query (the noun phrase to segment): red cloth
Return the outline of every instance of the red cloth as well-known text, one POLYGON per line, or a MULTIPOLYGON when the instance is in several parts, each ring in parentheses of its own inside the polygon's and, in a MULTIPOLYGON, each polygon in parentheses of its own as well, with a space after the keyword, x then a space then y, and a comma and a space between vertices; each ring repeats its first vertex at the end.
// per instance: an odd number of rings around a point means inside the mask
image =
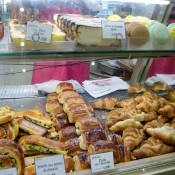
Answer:
POLYGON ((90 62, 86 61, 81 61, 75 60, 73 61, 66 61, 48 62, 38 62, 34 63, 34 68, 32 78, 32 84, 42 83, 51 80, 61 80, 63 81, 72 79, 76 80, 80 83, 81 83, 85 80, 88 80, 89 78, 90 66, 90 62))
POLYGON ((171 56, 173 57, 165 58, 155 58, 152 63, 152 65, 151 65, 147 75, 147 77, 155 76, 155 74, 175 74, 175 56, 171 56))

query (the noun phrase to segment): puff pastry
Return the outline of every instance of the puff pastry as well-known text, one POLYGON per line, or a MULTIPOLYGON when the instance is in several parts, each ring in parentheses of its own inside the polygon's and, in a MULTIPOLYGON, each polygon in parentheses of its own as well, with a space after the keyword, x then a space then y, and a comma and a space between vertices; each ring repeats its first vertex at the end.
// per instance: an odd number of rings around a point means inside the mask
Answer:
POLYGON ((62 82, 58 84, 56 88, 56 93, 58 94, 63 91, 68 90, 75 90, 74 85, 73 87, 72 83, 66 82, 62 82))
POLYGON ((123 121, 120 121, 116 123, 111 127, 109 129, 110 131, 115 132, 122 131, 128 127, 134 127, 139 129, 143 128, 143 125, 139 122, 133 119, 127 119, 123 121))
POLYGON ((123 162, 131 161, 132 159, 131 153, 129 149, 123 145, 116 145, 112 142, 108 141, 100 140, 96 142, 91 144, 88 148, 88 153, 90 154, 94 154, 106 152, 113 152, 114 156, 114 163, 118 163, 123 162))
POLYGON ((87 150, 89 145, 92 143, 96 142, 98 140, 107 140, 107 138, 106 134, 103 129, 99 128, 96 128, 92 129, 81 134, 81 136, 79 138, 79 144, 81 149, 86 150, 87 150))
POLYGON ((97 128, 102 128, 102 126, 100 122, 94 117, 81 117, 79 118, 78 118, 75 124, 76 130, 77 135, 80 135, 85 132, 92 129, 97 128))
POLYGON ((160 139, 165 143, 175 146, 175 130, 171 127, 167 126, 163 126, 159 128, 147 128, 146 132, 153 137, 160 139))
POLYGON ((68 140, 77 136, 76 134, 76 130, 75 126, 67 126, 63 128, 58 132, 59 137, 59 141, 64 142, 68 140))
POLYGON ((108 137, 108 141, 111 141, 117 145, 122 144, 123 144, 123 141, 121 136, 117 134, 113 133, 110 133, 106 136, 108 137))
POLYGON ((32 151, 39 151, 41 153, 58 153, 66 155, 70 147, 71 146, 67 144, 62 142, 52 140, 41 136, 35 135, 27 135, 19 138, 18 143, 20 146, 25 148, 25 150, 32 151))
POLYGON ((146 89, 143 85, 142 85, 139 83, 134 83, 129 87, 128 92, 130 94, 136 94, 141 93, 147 90, 146 89))
POLYGON ((165 83, 160 81, 155 82, 151 87, 151 91, 152 90, 156 92, 165 91, 170 89, 172 88, 165 83))
POLYGON ((27 112, 25 112, 23 116, 24 116, 25 119, 30 121, 36 124, 46 128, 51 128, 53 126, 53 122, 48 118, 44 116, 40 116, 33 112, 29 111, 27 112))
POLYGON ((123 138, 123 144, 131 150, 132 150, 138 145, 142 142, 145 137, 145 135, 143 129, 140 129, 140 130, 136 128, 129 127, 127 128, 123 131, 122 140, 123 138))
POLYGON ((49 113, 58 108, 62 108, 62 107, 58 100, 53 100, 55 101, 50 101, 46 103, 45 108, 46 108, 46 112, 48 112, 49 113))
POLYGON ((87 152, 82 152, 84 153, 80 153, 74 156, 73 159, 75 163, 74 166, 74 170, 77 171, 88 169, 90 168, 89 160, 87 152))
POLYGON ((65 90, 61 92, 58 94, 58 99, 61 104, 65 104, 64 103, 67 98, 74 97, 80 97, 81 99, 81 95, 79 94, 74 90, 65 90))
POLYGON ((95 108, 103 109, 112 110, 114 109, 118 102, 119 101, 115 98, 105 97, 107 98, 99 99, 95 100, 91 105, 95 108))
POLYGON ((142 142, 141 147, 133 151, 133 156, 136 158, 144 158, 156 156, 169 153, 173 152, 175 149, 173 146, 167 145, 163 143, 160 139, 157 139, 153 137, 151 137, 146 140, 142 142))
POLYGON ((168 92, 168 94, 164 96, 166 99, 172 101, 170 102, 175 102, 175 89, 170 89, 168 92))
POLYGON ((174 103, 170 103, 166 105, 158 110, 158 113, 165 117, 170 117, 168 118, 175 117, 175 101, 174 103))
POLYGON ((46 98, 46 103, 48 103, 50 101, 57 101, 58 99, 58 94, 55 92, 51 93, 49 93, 46 98))

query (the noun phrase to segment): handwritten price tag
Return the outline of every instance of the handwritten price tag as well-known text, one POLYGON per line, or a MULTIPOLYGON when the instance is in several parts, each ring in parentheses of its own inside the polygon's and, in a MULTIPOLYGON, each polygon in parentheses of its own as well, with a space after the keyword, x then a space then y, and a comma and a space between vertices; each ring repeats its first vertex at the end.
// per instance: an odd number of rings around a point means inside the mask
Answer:
POLYGON ((90 155, 91 165, 91 169, 92 173, 103 171, 105 170, 114 168, 114 163, 113 152, 106 152, 108 153, 104 153, 98 154, 90 155))
POLYGON ((110 21, 104 20, 103 22, 102 20, 102 24, 103 38, 106 39, 117 39, 121 40, 126 38, 125 27, 124 21, 110 21))
POLYGON ((39 42, 50 43, 51 41, 52 30, 52 26, 48 24, 42 24, 35 22, 27 22, 27 25, 26 40, 37 42, 39 42))
POLYGON ((0 170, 0 175, 17 175, 17 168, 8 168, 10 169, 6 169, 0 170))
POLYGON ((62 175, 66 175, 64 162, 64 158, 63 155, 56 155, 52 156, 39 158, 36 158, 35 161, 36 175, 59 175, 57 174, 62 175))

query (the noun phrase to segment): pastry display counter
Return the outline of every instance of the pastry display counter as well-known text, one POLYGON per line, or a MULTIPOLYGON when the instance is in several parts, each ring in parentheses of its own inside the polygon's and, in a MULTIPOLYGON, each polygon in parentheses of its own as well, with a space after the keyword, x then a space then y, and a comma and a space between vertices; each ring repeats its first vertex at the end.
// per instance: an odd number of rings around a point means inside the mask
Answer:
MULTIPOLYGON (((44 63, 55 63, 60 61, 81 60, 86 60, 88 64, 92 61, 97 62, 120 58, 121 59, 138 59, 137 64, 132 73, 131 82, 142 82, 149 67, 151 58, 160 57, 167 57, 175 55, 175 39, 173 33, 171 37, 167 37, 168 27, 166 21, 173 6, 174 1, 160 1, 156 4, 150 1, 143 3, 135 1, 129 4, 124 1, 90 0, 88 1, 83 0, 78 2, 75 0, 48 1, 12 0, 8 3, 3 0, 2 7, 2 13, 1 18, 4 25, 4 35, 0 41, 0 68, 1 72, 0 103, 0 107, 5 106, 9 106, 16 111, 23 111, 31 109, 41 109, 47 116, 46 107, 46 94, 38 94, 31 80, 33 77, 37 62, 46 66, 46 72, 48 67, 44 63), (25 40, 26 29, 26 25, 28 21, 36 22, 40 24, 43 20, 47 23, 54 23, 58 28, 62 41, 52 40, 50 44, 25 40), (118 19, 125 23, 126 39, 117 38, 107 39, 101 38, 102 32, 102 20, 115 21, 118 19), (112 11, 112 15, 101 15, 102 10, 112 11), (3 88, 12 92, 7 98, 2 97, 7 95, 3 88), (14 24, 10 25, 14 21, 20 24, 15 29, 14 24), (23 95, 17 94, 21 87, 23 95), (23 97, 24 93, 29 98, 23 97), (71 25, 71 31, 68 25, 71 25), (158 44, 154 41, 158 40, 158 44), (3 86, 7 84, 11 86, 3 86), (15 98, 11 97, 15 94, 15 98), (89 31, 93 32, 93 36, 90 32, 89 31)), ((115 164, 115 168, 95 174, 119 174, 123 175, 136 174, 174 174, 175 170, 175 152, 167 154, 125 162, 115 164)), ((95 115, 104 127, 106 120, 109 111, 94 109, 95 115)), ((125 91, 118 91, 106 96, 120 100, 132 97, 125 91)), ((75 174, 82 175, 93 173, 88 167, 86 170, 69 172, 67 174, 75 174)), ((91 103, 95 100, 87 93, 81 93, 82 96, 86 102, 91 103)), ((54 140, 54 135, 46 135, 54 140)), ((70 62, 65 64, 69 67, 70 62)), ((46 128, 42 128, 44 133, 46 128)))

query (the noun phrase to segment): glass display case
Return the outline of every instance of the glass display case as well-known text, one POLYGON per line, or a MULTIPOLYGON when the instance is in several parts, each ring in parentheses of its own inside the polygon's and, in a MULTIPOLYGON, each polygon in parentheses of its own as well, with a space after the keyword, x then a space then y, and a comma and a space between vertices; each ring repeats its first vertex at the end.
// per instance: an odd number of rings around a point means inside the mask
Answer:
MULTIPOLYGON (((171 25, 169 18, 171 12, 174 7, 174 1, 164 0, 149 0, 142 2, 135 0, 0 0, 0 7, 0 80, 0 106, 9 106, 18 111, 27 110, 30 108, 40 108, 45 112, 46 94, 43 92, 38 92, 35 85, 47 81, 54 79, 60 80, 73 79, 77 79, 80 83, 90 77, 90 70, 96 71, 96 64, 111 60, 128 60, 135 59, 136 63, 133 69, 128 66, 123 67, 133 73, 129 77, 129 83, 138 82, 143 83, 153 59, 164 57, 169 57, 175 55, 175 25, 171 25)), ((115 164, 115 168, 107 171, 100 172, 100 174, 170 174, 175 172, 174 163, 174 152, 172 153, 123 163, 115 164)), ((92 174, 91 169, 88 170, 69 172, 69 174, 92 174)), ((122 99, 128 97, 124 91, 117 94, 122 99)), ((85 93, 83 97, 88 100, 87 94, 85 93)))

